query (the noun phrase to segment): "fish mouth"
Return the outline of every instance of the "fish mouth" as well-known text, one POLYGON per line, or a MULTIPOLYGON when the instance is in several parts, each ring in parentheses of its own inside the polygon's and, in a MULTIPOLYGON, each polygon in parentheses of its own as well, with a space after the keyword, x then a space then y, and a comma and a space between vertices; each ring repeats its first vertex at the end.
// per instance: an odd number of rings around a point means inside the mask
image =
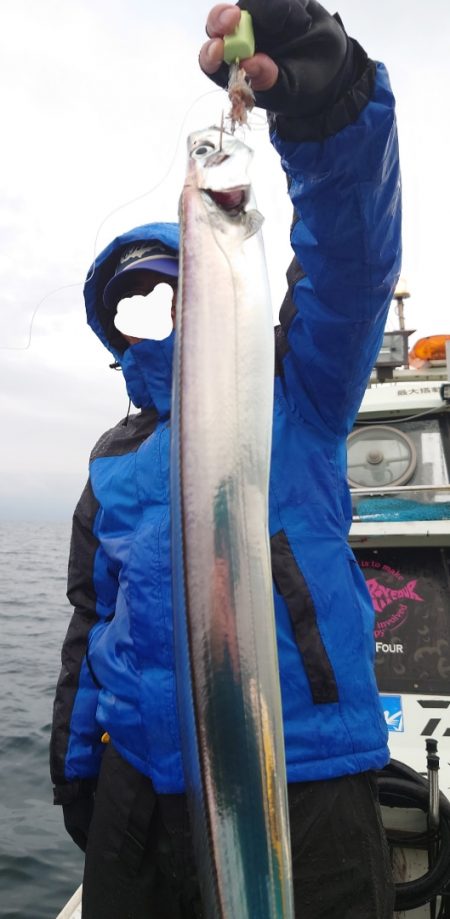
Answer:
POLYGON ((210 189, 206 189, 206 193, 218 207, 230 214, 237 214, 243 212, 248 202, 249 196, 248 188, 241 186, 229 189, 223 189, 219 191, 210 189))

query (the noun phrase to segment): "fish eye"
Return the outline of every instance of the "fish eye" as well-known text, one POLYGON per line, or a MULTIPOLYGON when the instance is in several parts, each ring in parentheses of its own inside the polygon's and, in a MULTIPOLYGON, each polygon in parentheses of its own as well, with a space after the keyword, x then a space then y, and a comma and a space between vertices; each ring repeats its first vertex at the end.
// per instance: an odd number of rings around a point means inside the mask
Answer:
POLYGON ((215 150, 215 145, 207 141, 203 141, 203 142, 193 149, 191 153, 192 157, 201 159, 205 157, 213 151, 215 150))

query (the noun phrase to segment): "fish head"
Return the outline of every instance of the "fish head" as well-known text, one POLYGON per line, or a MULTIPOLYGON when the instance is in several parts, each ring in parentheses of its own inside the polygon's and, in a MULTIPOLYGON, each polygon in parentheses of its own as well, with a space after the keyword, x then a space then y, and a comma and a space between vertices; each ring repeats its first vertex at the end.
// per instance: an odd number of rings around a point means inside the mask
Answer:
POLYGON ((210 127, 190 134, 188 138, 188 166, 186 184, 197 188, 207 196, 216 207, 230 215, 242 213, 253 204, 250 179, 248 174, 253 152, 248 146, 231 134, 224 131, 217 127, 210 127))

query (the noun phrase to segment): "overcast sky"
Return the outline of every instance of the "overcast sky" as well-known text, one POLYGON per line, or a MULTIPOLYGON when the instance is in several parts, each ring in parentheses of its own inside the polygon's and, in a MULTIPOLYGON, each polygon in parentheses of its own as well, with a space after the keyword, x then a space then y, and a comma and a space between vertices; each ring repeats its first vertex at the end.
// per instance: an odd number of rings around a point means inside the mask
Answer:
MULTIPOLYGON (((0 353, 2 442, 0 460, 0 519, 68 519, 85 481, 89 451, 100 434, 126 413, 127 401, 122 375, 108 369, 109 355, 85 324, 81 283, 93 258, 117 233, 151 220, 175 219, 185 168, 185 139, 188 132, 218 121, 227 97, 201 74, 196 63, 210 2, 178 0, 161 4, 140 0, 0 0, 0 66, 2 142, 0 148, 0 353)), ((387 63, 397 97, 404 193, 404 271, 413 297, 408 301, 407 323, 421 335, 450 331, 447 285, 449 199, 448 160, 450 145, 448 117, 450 2, 442 0, 341 0, 338 8, 349 33, 359 39, 371 56, 387 63)), ((290 257, 288 238, 290 211, 281 170, 268 141, 262 119, 256 116, 246 141, 255 147, 254 184, 259 208, 265 216, 264 234, 276 316, 284 293, 284 272, 290 257)))

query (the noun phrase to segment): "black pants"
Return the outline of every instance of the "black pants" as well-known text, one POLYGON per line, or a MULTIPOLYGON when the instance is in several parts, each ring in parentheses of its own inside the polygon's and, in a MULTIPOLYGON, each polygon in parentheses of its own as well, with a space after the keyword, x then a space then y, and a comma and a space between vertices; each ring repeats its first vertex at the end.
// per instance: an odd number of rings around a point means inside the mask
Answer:
MULTIPOLYGON (((155 795, 151 782, 123 760, 110 744, 104 755, 86 854, 83 896, 83 919, 204 919, 196 875, 185 795, 155 795)), ((372 774, 364 773, 331 780, 289 785, 289 806, 296 915, 305 919, 391 919, 393 912, 393 885, 388 853, 372 774)))

